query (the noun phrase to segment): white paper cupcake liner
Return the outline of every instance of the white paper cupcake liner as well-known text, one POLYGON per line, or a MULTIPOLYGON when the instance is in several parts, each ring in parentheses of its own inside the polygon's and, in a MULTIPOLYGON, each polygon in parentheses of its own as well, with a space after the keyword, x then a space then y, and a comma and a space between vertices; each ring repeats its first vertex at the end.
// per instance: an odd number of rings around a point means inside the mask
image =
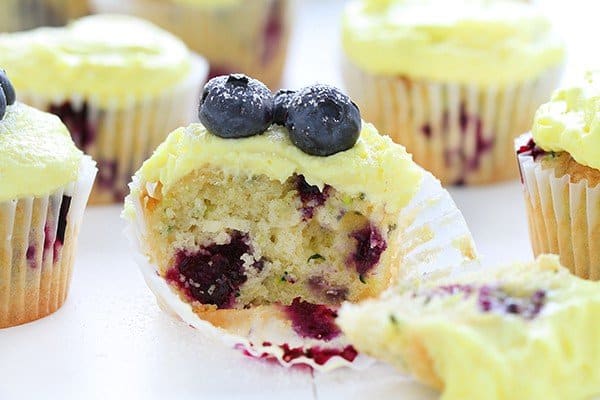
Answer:
POLYGON ((78 235, 84 211, 96 173, 95 162, 86 155, 81 164, 77 181, 71 183, 46 196, 21 198, 0 203, 0 328, 17 325, 43 317, 56 311, 64 302, 68 292, 78 235))
POLYGON ((181 38, 191 49, 209 60, 211 67, 210 77, 237 72, 244 73, 263 82, 273 90, 279 86, 285 62, 289 38, 291 17, 289 0, 257 0, 237 2, 207 4, 149 0, 93 0, 93 6, 96 12, 132 14, 149 20, 181 38))
POLYGON ((85 15, 89 11, 88 0, 2 0, 0 3, 0 32, 10 32, 30 29, 43 26, 59 26, 64 25, 71 19, 85 15))
POLYGON ((380 132, 390 135, 394 141, 404 145, 418 163, 430 171, 445 184, 478 184, 516 178, 518 173, 513 161, 513 143, 516 136, 528 130, 537 107, 546 100, 558 82, 562 72, 562 67, 551 68, 536 79, 498 89, 493 87, 481 88, 474 85, 466 85, 420 80, 412 80, 408 77, 373 75, 354 66, 349 60, 345 60, 343 66, 344 79, 349 94, 357 103, 366 119, 372 121, 380 132))
MULTIPOLYGON (((520 154, 517 156, 522 178, 531 240, 534 254, 552 253, 560 256, 561 263, 579 277, 600 281, 600 186, 590 187, 586 179, 573 183, 570 175, 557 176, 553 168, 545 168, 530 155, 520 154)), ((531 139, 530 133, 518 138, 515 142, 517 150, 531 139)))
POLYGON ((85 125, 85 134, 73 132, 72 126, 63 115, 63 120, 70 129, 76 144, 98 162, 99 173, 90 198, 90 204, 121 202, 128 191, 127 185, 130 181, 133 174, 172 130, 196 120, 196 111, 202 86, 206 80, 208 68, 206 61, 200 57, 194 57, 191 70, 187 78, 176 86, 157 96, 138 98, 132 96, 127 99, 128 105, 117 104, 120 98, 108 105, 100 105, 97 99, 66 93, 50 98, 31 92, 19 91, 19 100, 43 110, 48 111, 63 107, 62 114, 71 114, 72 118, 81 118, 76 124, 85 125))
MULTIPOLYGON (((314 348, 337 352, 354 351, 347 339, 341 335, 330 341, 303 338, 295 333, 289 321, 276 305, 259 307, 246 310, 219 310, 221 322, 225 320, 227 329, 217 328, 194 313, 191 306, 182 300, 159 273, 157 265, 152 265, 146 257, 140 256, 138 260, 143 276, 164 310, 178 317, 194 328, 219 335, 227 345, 242 349, 245 353, 256 357, 274 360, 285 366, 307 365, 317 370, 325 371, 347 366, 359 369, 370 365, 374 361, 360 353, 352 362, 338 355, 324 361, 314 357, 314 348), (294 349, 294 356, 290 357, 289 349, 294 349)), ((463 217, 448 194, 431 174, 425 172, 420 190, 399 218, 399 227, 405 230, 401 252, 403 261, 399 265, 402 279, 415 279, 449 273, 472 261, 477 256, 472 238, 463 217)), ((128 233, 139 254, 144 254, 144 239, 146 230, 141 203, 136 199, 136 222, 129 224, 128 233)), ((131 187, 139 186, 140 182, 135 177, 131 187)))

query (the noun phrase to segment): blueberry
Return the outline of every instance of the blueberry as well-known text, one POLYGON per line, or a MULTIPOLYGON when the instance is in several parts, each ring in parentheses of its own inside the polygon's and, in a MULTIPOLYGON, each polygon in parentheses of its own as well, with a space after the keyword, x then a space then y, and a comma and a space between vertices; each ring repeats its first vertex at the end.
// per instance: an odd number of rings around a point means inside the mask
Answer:
POLYGON ((294 95, 288 109, 286 123, 292 142, 299 148, 306 153, 317 156, 328 156, 352 148, 358 139, 361 128, 361 120, 359 108, 344 94, 339 89, 327 85, 317 84, 303 89, 294 95))
POLYGON ((7 104, 6 96, 2 90, 0 90, 0 120, 4 118, 6 112, 7 104))
POLYGON ((0 87, 1 87, 6 99, 6 103, 9 105, 13 105, 16 99, 16 96, 14 88, 12 84, 8 78, 5 71, 0 70, 0 87))
POLYGON ((199 107, 199 118, 202 123, 211 133, 224 138, 238 138, 252 136, 264 132, 271 124, 273 120, 273 95, 264 84, 256 80, 241 74, 232 74, 225 76, 220 76, 212 79, 205 85, 199 107))
POLYGON ((274 97, 274 123, 280 125, 284 126, 287 118, 287 112, 293 96, 296 92, 292 90, 288 90, 282 89, 277 92, 274 97))

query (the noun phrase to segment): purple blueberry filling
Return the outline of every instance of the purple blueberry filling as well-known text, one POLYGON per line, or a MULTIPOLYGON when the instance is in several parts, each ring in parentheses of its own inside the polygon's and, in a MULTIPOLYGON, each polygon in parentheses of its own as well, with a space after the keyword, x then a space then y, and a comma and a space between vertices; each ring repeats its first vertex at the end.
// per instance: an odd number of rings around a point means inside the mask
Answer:
POLYGON ((295 187, 299 194, 300 199, 302 203, 302 207, 300 209, 304 220, 310 220, 314 215, 315 209, 323 205, 326 201, 328 199, 331 186, 325 184, 323 191, 320 190, 318 186, 308 184, 303 175, 295 175, 295 187))
POLYGON ((337 312, 324 305, 319 305, 306 302, 299 298, 295 298, 290 306, 283 306, 288 318, 292 321, 292 326, 295 332, 302 337, 318 339, 328 341, 338 336, 341 332, 335 321, 337 312))
POLYGON ((517 151, 518 156, 519 155, 527 155, 532 156, 535 160, 539 157, 544 155, 548 153, 541 148, 534 142, 533 138, 531 138, 526 145, 521 146, 517 151))
MULTIPOLYGON (((460 107, 459 116, 459 122, 461 133, 461 138, 457 148, 446 151, 444 155, 446 166, 451 167, 458 163, 461 166, 462 174, 454 184, 461 185, 465 183, 466 177, 470 172, 476 171, 480 168, 481 159, 485 154, 491 151, 494 145, 494 138, 486 139, 484 136, 482 119, 478 116, 469 114, 467 110, 466 106, 463 102, 460 107), (475 153, 471 156, 467 155, 466 142, 467 138, 466 136, 470 126, 474 126, 475 136, 475 153)), ((446 110, 443 115, 442 126, 442 132, 447 133, 449 129, 449 114, 446 110)), ((432 137, 432 127, 428 122, 421 127, 422 134, 429 139, 432 137)))
POLYGON ((432 128, 430 124, 428 122, 421 127, 421 131, 428 139, 431 138, 432 132, 432 128))
MULTIPOLYGON (((534 161, 540 157, 544 155, 549 154, 541 148, 535 143, 533 137, 524 145, 519 147, 517 151, 517 155, 522 155, 529 156, 533 157, 534 161)), ((523 174, 521 169, 521 165, 519 162, 519 170, 520 174, 521 182, 524 182, 523 174)))
POLYGON ((466 106, 463 102, 460 107, 459 123, 461 130, 461 142, 458 149, 447 153, 446 156, 446 165, 451 166, 457 161, 461 164, 463 169, 462 176, 454 183, 457 185, 463 185, 469 172, 477 171, 480 165, 481 159, 486 153, 491 151, 494 145, 494 138, 484 139, 482 122, 481 118, 477 116, 469 115, 466 109, 466 106), (475 125, 475 154, 470 157, 466 154, 466 133, 470 125, 475 125))
POLYGON ((369 223, 367 226, 359 230, 352 232, 349 236, 357 241, 356 249, 355 252, 350 255, 348 262, 354 266, 362 280, 368 272, 376 266, 380 259, 381 255, 387 248, 387 244, 380 231, 376 227, 369 223))
MULTIPOLYGON (((202 247, 196 253, 190 253, 182 250, 175 258, 175 265, 166 274, 167 281, 176 286, 188 297, 203 304, 215 305, 220 309, 232 307, 239 292, 240 286, 245 283, 247 279, 244 262, 241 258, 244 254, 251 254, 252 250, 249 244, 248 234, 233 230, 229 244, 214 244, 202 247)), ((254 266, 260 270, 263 265, 259 260, 254 266)))
POLYGON ((424 296, 426 304, 434 297, 463 294, 466 299, 473 295, 477 295, 477 305, 479 310, 486 313, 511 314, 516 315, 528 320, 533 319, 541 312, 546 302, 547 296, 545 290, 536 290, 531 295, 525 296, 514 296, 509 293, 503 288, 498 286, 484 285, 479 287, 471 285, 454 284, 456 285, 450 285, 440 286, 431 290, 426 293, 415 293, 412 297, 424 296))
POLYGON ((28 263, 31 268, 35 268, 36 266, 35 256, 36 254, 36 246, 32 244, 27 248, 26 254, 26 258, 28 263))
MULTIPOLYGON (((64 243, 66 233, 67 219, 71 204, 72 197, 64 195, 61 202, 56 229, 55 231, 49 224, 44 227, 44 259, 46 255, 46 252, 52 250, 54 259, 57 260, 64 243)), ((31 268, 35 268, 36 264, 35 258, 37 251, 35 244, 30 244, 26 252, 26 258, 31 268)))
POLYGON ((55 244, 58 243, 61 245, 64 243, 65 234, 66 230, 67 218, 68 212, 70 208, 72 198, 68 196, 63 196, 61 205, 59 213, 59 217, 57 227, 56 239, 55 244))
MULTIPOLYGON (((348 345, 342 349, 322 348, 318 346, 314 346, 309 348, 297 347, 291 347, 287 344, 283 344, 278 346, 283 352, 282 360, 287 363, 302 357, 314 360, 317 365, 323 365, 333 357, 338 356, 350 362, 354 361, 358 354, 356 350, 352 345, 348 345)), ((267 353, 263 353, 258 358, 275 361, 275 357, 267 353)), ((238 348, 243 349, 244 354, 250 357, 256 357, 243 347, 240 345, 235 347, 238 348)), ((264 342, 262 346, 269 347, 273 345, 269 342, 264 342)))
POLYGON ((352 363, 357 356, 358 353, 353 346, 349 345, 340 350, 341 349, 333 349, 323 348, 316 346, 305 349, 301 347, 291 348, 286 344, 280 346, 283 351, 284 351, 283 360, 288 363, 295 359, 302 357, 305 357, 309 359, 313 359, 317 365, 323 365, 333 357, 338 356, 352 363))
POLYGON ((68 100, 60 105, 51 105, 49 111, 51 113, 57 115, 68 128, 75 143, 79 148, 85 151, 95 140, 96 134, 95 129, 88 119, 89 109, 87 103, 83 103, 80 109, 76 110, 68 100))
POLYGON ((478 305, 480 310, 484 312, 491 312, 512 314, 520 316, 526 319, 533 319, 540 313, 546 302, 546 292, 542 290, 537 290, 528 297, 516 297, 512 296, 503 289, 498 287, 484 286, 479 289, 478 305))

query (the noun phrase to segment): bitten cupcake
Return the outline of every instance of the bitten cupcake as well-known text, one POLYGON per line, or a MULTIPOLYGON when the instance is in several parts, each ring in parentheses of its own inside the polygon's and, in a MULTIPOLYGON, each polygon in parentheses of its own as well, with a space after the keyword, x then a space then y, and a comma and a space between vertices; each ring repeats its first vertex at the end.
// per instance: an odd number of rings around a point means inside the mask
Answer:
POLYGON ((193 56, 179 39, 147 22, 128 16, 99 15, 82 18, 63 28, 41 28, 24 32, 0 35, 0 62, 10 74, 23 102, 58 115, 67 126, 77 146, 98 160, 99 176, 91 197, 90 203, 104 203, 122 201, 131 175, 165 136, 165 131, 191 121, 194 117, 194 105, 206 76, 207 66, 203 60, 193 56))
POLYGON ((42 26, 58 26, 65 25, 69 20, 86 15, 89 11, 89 0, 2 0, 0 7, 0 32, 8 32, 24 30, 42 26))
POLYGON ((563 44, 554 34, 548 21, 532 6, 521 2, 506 0, 354 0, 348 5, 343 18, 344 77, 349 92, 359 105, 368 119, 398 142, 406 146, 417 162, 432 172, 445 184, 478 184, 517 177, 517 170, 511 163, 514 138, 526 130, 535 111, 556 85, 564 58, 563 44))
POLYGON ((182 38, 191 49, 207 58, 210 63, 210 77, 232 73, 244 73, 258 78, 271 88, 278 87, 281 79, 286 57, 290 28, 290 9, 289 0, 133 0, 126 1, 116 0, 93 0, 97 11, 102 12, 114 12, 132 14, 146 18, 182 38))
POLYGON ((419 282, 406 282, 393 289, 384 297, 357 304, 345 303, 337 321, 358 349, 414 375, 418 380, 441 391, 440 400, 531 400, 536 399, 559 400, 580 400, 596 398, 600 391, 600 322, 600 284, 575 277, 559 265, 557 256, 545 255, 530 263, 480 269, 466 273, 455 273, 449 278, 419 282))
POLYGON ((600 71, 587 74, 585 84, 557 90, 549 102, 541 106, 536 113, 531 133, 524 135, 517 140, 517 156, 521 171, 533 250, 535 254, 546 253, 559 254, 562 263, 578 276, 596 280, 600 278, 600 71))
POLYGON ((56 311, 64 302, 68 292, 78 234, 84 210, 96 172, 95 163, 75 146, 65 125, 54 115, 40 111, 15 101, 15 93, 5 74, 0 71, 0 190, 0 328, 17 325, 43 317, 56 311))
POLYGON ((337 307, 344 301, 356 301, 375 296, 384 290, 398 277, 404 234, 400 213, 418 192, 426 173, 414 163, 404 148, 378 133, 372 125, 362 122, 357 106, 336 88, 324 85, 312 85, 296 92, 280 91, 274 96, 264 84, 242 74, 216 77, 206 85, 200 103, 199 116, 201 123, 174 130, 134 176, 124 213, 136 232, 136 241, 147 261, 140 264, 149 285, 163 304, 183 318, 190 315, 243 338, 237 344, 252 340, 247 350, 258 356, 275 356, 284 366, 303 361, 321 366, 336 358, 341 363, 352 363, 358 354, 344 339, 334 321, 337 307))

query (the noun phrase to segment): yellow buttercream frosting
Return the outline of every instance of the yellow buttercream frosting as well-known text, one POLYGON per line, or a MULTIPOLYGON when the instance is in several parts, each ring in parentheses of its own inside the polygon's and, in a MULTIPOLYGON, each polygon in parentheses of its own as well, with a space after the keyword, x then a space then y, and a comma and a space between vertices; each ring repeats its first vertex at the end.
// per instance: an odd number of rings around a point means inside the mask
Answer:
POLYGON ((222 169, 226 174, 254 176, 263 174, 282 183, 295 173, 303 175, 308 183, 323 188, 326 183, 341 191, 350 194, 366 193, 370 199, 382 202, 392 213, 406 205, 418 189, 422 176, 422 169, 416 165, 403 147, 394 143, 386 136, 380 135, 371 124, 364 123, 359 139, 353 148, 327 157, 319 157, 306 154, 293 145, 285 128, 273 124, 264 134, 247 138, 233 139, 224 139, 211 134, 199 123, 175 130, 157 149, 151 158, 145 162, 136 175, 142 182, 160 183, 164 192, 190 172, 208 165, 222 169))
POLYGON ((58 117, 35 109, 17 102, 13 106, 8 106, 6 114, 0 122, 0 202, 30 196, 44 196, 77 179, 79 168, 83 155, 81 151, 76 148, 67 129, 58 117))
POLYGON ((357 349, 392 363, 402 370, 412 372, 420 380, 443 391, 440 400, 538 400, 584 400, 600 394, 600 284, 575 277, 559 265, 558 257, 545 255, 533 263, 486 269, 463 276, 403 287, 394 291, 383 299, 370 301, 357 305, 344 305, 337 321, 357 349), (484 306, 490 311, 481 311, 484 306), (513 298, 503 298, 504 294, 513 298))
POLYGON ((26 92, 52 99, 64 97, 79 96, 94 100, 102 105, 125 105, 137 98, 155 95, 164 92, 185 79, 191 67, 191 54, 181 40, 147 22, 134 17, 115 15, 97 15, 82 18, 62 28, 40 28, 30 31, 0 35, 0 64, 7 72, 17 91, 26 92))
POLYGON ((374 74, 395 75, 406 75, 412 78, 484 86, 501 86, 533 79, 548 69, 560 65, 564 58, 564 46, 552 31, 550 23, 534 6, 511 0, 354 0, 347 6, 343 18, 342 38, 345 54, 353 64, 374 74))
POLYGON ((539 108, 535 116, 532 131, 535 143, 546 151, 566 151, 580 164, 600 170, 600 71, 587 73, 586 84, 559 89, 553 95, 550 101, 539 108))

